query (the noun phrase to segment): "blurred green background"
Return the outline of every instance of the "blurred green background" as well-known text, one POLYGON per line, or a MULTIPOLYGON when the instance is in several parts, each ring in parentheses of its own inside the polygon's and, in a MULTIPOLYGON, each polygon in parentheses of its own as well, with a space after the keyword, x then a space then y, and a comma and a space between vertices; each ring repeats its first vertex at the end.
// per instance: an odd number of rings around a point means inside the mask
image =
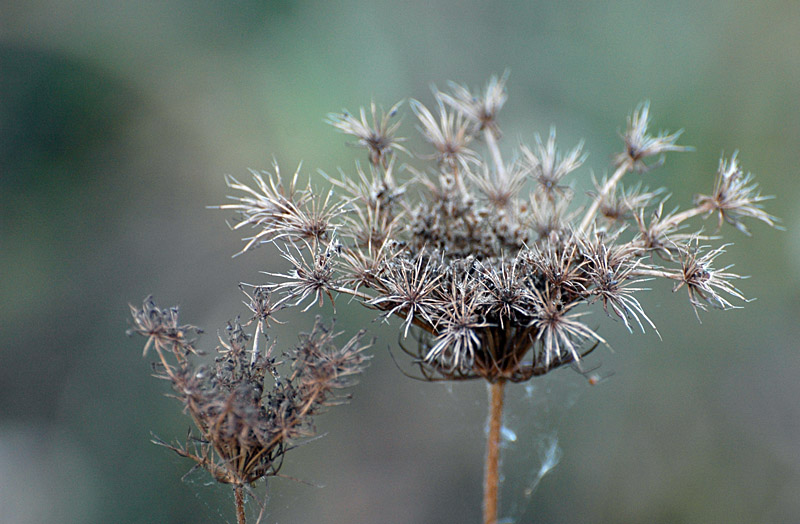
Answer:
MULTIPOLYGON (((509 476, 504 507, 518 522, 739 523, 795 522, 800 516, 800 384, 798 266, 798 142, 800 135, 800 2, 786 1, 481 2, 476 0, 427 2, 179 1, 106 2, 29 0, 3 3, 0 36, 0 521, 12 523, 165 523, 233 521, 231 495, 196 476, 180 481, 190 464, 149 442, 151 431, 168 440, 183 437, 190 424, 141 356, 141 340, 126 338, 128 308, 152 292, 161 305, 181 304, 183 320, 206 327, 204 347, 214 347, 217 327, 243 310, 237 282, 263 283, 262 271, 279 267, 270 249, 231 259, 242 243, 225 225, 225 213, 204 208, 224 201, 223 173, 248 179, 247 168, 268 169, 274 156, 288 173, 303 159, 303 173, 351 171, 356 152, 322 119, 331 111, 412 97, 431 103, 430 85, 453 81, 481 87, 491 74, 510 69, 509 100, 501 116, 507 150, 556 124, 563 148, 585 138, 590 157, 576 178, 606 170, 631 108, 649 98, 656 129, 687 129, 681 143, 695 145, 696 152, 674 156, 645 183, 670 186, 674 204, 688 205, 694 192, 709 192, 719 156, 739 148, 742 165, 756 174, 765 194, 777 194, 768 211, 783 218, 784 233, 755 224, 752 239, 726 228, 726 239, 736 241, 723 260, 753 278, 740 282, 743 293, 759 299, 741 310, 705 313, 699 325, 683 294, 673 296, 663 287, 643 302, 662 334, 628 335, 620 324, 593 316, 616 351, 598 350, 592 362, 614 376, 594 387, 569 369, 534 387, 535 404, 519 400, 509 415, 519 436, 506 455, 509 476), (511 478, 537 468, 536 449, 556 429, 563 454, 562 462, 545 477, 527 504, 513 494, 525 488, 511 478)), ((340 327, 348 332, 366 324, 379 337, 372 365, 355 391, 353 402, 318 418, 318 430, 328 435, 290 453, 283 473, 324 488, 284 479, 271 480, 268 522, 373 523, 479 522, 486 390, 480 383, 449 386, 411 382, 396 369, 385 348, 396 345, 396 330, 373 322, 372 312, 344 307, 337 312, 340 327)), ((274 334, 285 347, 314 320, 312 311, 276 328, 274 334)))

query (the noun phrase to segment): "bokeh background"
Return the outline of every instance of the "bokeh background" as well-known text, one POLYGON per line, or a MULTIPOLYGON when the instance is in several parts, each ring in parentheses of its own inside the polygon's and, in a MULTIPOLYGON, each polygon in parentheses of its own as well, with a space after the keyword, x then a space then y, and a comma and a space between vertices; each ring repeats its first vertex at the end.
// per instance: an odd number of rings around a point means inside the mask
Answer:
MULTIPOLYGON (((651 100, 655 129, 687 129, 681 143, 695 145, 696 152, 671 156, 665 169, 646 175, 649 186, 669 185, 675 205, 689 203, 693 193, 709 191, 720 154, 740 149, 740 160, 774 199, 768 209, 783 219, 784 232, 755 223, 751 239, 727 228, 726 238, 735 242, 724 259, 752 278, 741 282, 742 292, 758 299, 740 310, 704 313, 699 324, 682 294, 650 293, 643 302, 662 334, 633 334, 598 314, 593 318, 615 350, 598 349, 593 362, 608 379, 591 388, 584 377, 567 369, 534 386, 532 402, 518 397, 509 415, 517 440, 508 446, 505 510, 517 522, 763 523, 795 521, 800 513, 800 387, 798 264, 800 97, 800 4, 793 0, 706 2, 641 0, 621 2, 341 1, 161 1, 117 2, 28 0, 2 3, 0 22, 0 521, 11 523, 142 523, 233 522, 232 497, 197 474, 180 481, 190 464, 149 442, 151 431, 166 439, 183 438, 190 424, 141 356, 141 340, 126 338, 128 307, 152 292, 162 305, 180 304, 184 320, 206 327, 205 348, 215 346, 215 330, 243 310, 237 282, 263 283, 262 271, 281 267, 268 249, 231 259, 242 245, 222 213, 205 207, 224 202, 226 173, 247 179, 247 168, 269 169, 273 157, 289 172, 303 159, 303 173, 351 171, 358 152, 322 120, 328 112, 413 97, 431 103, 430 85, 453 80, 474 87, 509 68, 509 100, 500 118, 509 154, 519 138, 528 141, 555 123, 563 148, 584 138, 591 157, 573 179, 584 188, 591 171, 602 175, 619 144, 627 113, 641 100, 651 100), (528 485, 513 479, 539 469, 539 454, 556 436, 564 456, 527 501, 516 497, 528 485)), ((283 473, 305 481, 271 480, 268 522, 373 523, 479 522, 486 390, 481 384, 423 384, 402 377, 386 349, 396 345, 396 329, 373 322, 372 312, 345 307, 335 313, 343 331, 367 326, 379 337, 374 358, 351 403, 317 419, 323 437, 290 453, 283 473)), ((273 335, 287 347, 314 319, 311 311, 277 327, 273 335)))

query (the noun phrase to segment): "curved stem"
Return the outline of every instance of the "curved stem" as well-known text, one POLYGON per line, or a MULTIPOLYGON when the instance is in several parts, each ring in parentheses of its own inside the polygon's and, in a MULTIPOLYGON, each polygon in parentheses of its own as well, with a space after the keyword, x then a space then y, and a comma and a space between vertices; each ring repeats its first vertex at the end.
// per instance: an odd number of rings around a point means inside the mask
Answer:
POLYGON ((489 430, 487 440, 484 479, 483 520, 484 524, 497 524, 498 511, 500 441, 504 398, 505 380, 502 379, 490 385, 489 393, 490 397, 488 419, 489 430))
POLYGON ((237 520, 237 524, 246 524, 246 517, 245 513, 244 500, 243 489, 241 485, 235 485, 234 490, 237 520))

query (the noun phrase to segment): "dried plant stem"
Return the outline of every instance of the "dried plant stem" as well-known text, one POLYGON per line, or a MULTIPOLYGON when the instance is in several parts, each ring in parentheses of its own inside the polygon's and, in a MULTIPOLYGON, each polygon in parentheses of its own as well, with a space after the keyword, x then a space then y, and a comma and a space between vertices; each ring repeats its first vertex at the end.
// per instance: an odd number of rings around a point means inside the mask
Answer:
POLYGON ((705 204, 691 208, 676 214, 664 221, 664 227, 670 226, 672 227, 676 227, 685 221, 695 216, 707 213, 713 210, 713 207, 707 204, 705 204))
POLYGON ((244 500, 243 489, 239 484, 234 487, 234 491, 236 510, 237 520, 237 524, 246 524, 246 520, 244 500))
POLYGON ((636 276, 653 277, 676 280, 682 278, 678 273, 661 270, 649 269, 637 269, 633 271, 632 270, 631 275, 636 276))
POLYGON ((506 178, 506 170, 494 132, 489 128, 484 129, 484 136, 494 162, 498 178, 504 181, 506 178))
POLYGON ((631 162, 627 161, 621 164, 600 190, 600 194, 591 204, 578 228, 578 231, 585 232, 594 219, 604 198, 611 194, 621 179, 631 168, 631 162))
POLYGON ((487 440, 484 481, 483 520, 484 524, 497 524, 498 511, 500 442, 503 410, 505 381, 501 379, 490 386, 488 424, 489 428, 487 440))

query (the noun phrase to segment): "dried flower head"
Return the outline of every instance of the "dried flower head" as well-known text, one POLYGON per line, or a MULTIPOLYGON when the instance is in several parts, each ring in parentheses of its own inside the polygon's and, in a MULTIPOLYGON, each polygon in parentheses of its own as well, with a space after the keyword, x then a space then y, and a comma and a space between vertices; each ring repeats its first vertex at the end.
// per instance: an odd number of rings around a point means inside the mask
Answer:
POLYGON ((262 230, 248 239, 243 252, 265 241, 271 241, 282 238, 317 243, 325 240, 331 228, 331 221, 344 212, 345 202, 333 201, 333 193, 329 192, 321 197, 308 186, 304 189, 297 189, 297 180, 301 165, 295 172, 288 187, 283 185, 278 164, 274 163, 275 177, 268 173, 251 172, 256 188, 251 188, 230 176, 226 177, 227 184, 232 189, 245 192, 245 196, 236 198, 236 203, 219 205, 219 209, 235 210, 240 213, 241 219, 233 228, 238 229, 249 225, 262 230))
POLYGON ((480 132, 490 127, 493 133, 498 133, 499 129, 496 121, 498 113, 508 99, 505 87, 509 72, 507 70, 502 77, 492 76, 489 81, 482 95, 473 95, 468 88, 452 82, 448 84, 452 93, 438 92, 436 97, 445 103, 477 125, 480 132))
POLYGON ((133 327, 127 331, 128 335, 138 334, 147 338, 143 352, 143 356, 147 355, 148 350, 153 347, 161 360, 165 359, 165 352, 171 353, 179 361, 184 361, 189 354, 197 352, 194 346, 195 340, 191 335, 203 333, 200 328, 188 324, 180 325, 178 319, 178 308, 159 309, 155 304, 152 297, 148 296, 144 301, 141 309, 130 306, 133 322, 133 327))
POLYGON ((742 220, 752 218, 763 222, 774 227, 777 219, 765 212, 760 203, 773 197, 761 196, 757 184, 753 183, 751 174, 745 174, 739 166, 736 153, 734 153, 729 162, 722 158, 720 162, 713 194, 709 195, 699 195, 695 197, 695 203, 699 206, 707 208, 709 214, 714 213, 718 215, 718 228, 721 228, 723 221, 727 222, 746 234, 750 234, 742 220))
POLYGON ((566 365, 579 369, 583 358, 606 340, 585 320, 594 307, 628 330, 657 331, 641 300, 645 281, 663 279, 688 290, 689 302, 697 315, 709 305, 728 310, 746 298, 731 282, 742 277, 716 265, 727 245, 711 247, 719 237, 704 236, 701 220, 716 214, 718 229, 724 222, 749 235, 745 222, 752 218, 774 227, 778 221, 761 208, 765 198, 734 157, 721 161, 712 193, 695 197, 692 207, 666 209, 667 191, 642 189, 641 181, 623 187, 623 177, 662 167, 668 153, 692 150, 676 143, 682 132, 650 134, 650 103, 640 104, 628 118, 622 151, 614 157, 611 174, 596 180, 586 202, 579 202, 570 180, 587 159, 582 142, 565 153, 559 152, 554 127, 545 142, 536 134, 534 147, 522 143, 507 163, 501 150, 499 113, 507 100, 506 75, 491 78, 481 93, 451 82, 448 92, 434 92, 434 111, 415 99, 409 102, 422 138, 432 146, 433 154, 408 152, 400 133, 399 102, 385 112, 373 103, 353 114, 329 114, 328 122, 367 150, 368 170, 356 163, 354 172, 328 179, 329 190, 298 184, 300 168, 285 182, 276 163, 272 172, 253 172, 250 186, 228 176, 231 202, 217 207, 240 215, 234 229, 252 228, 241 252, 272 243, 291 268, 284 273, 264 272, 279 281, 261 286, 242 285, 250 315, 246 323, 230 322, 213 367, 194 367, 189 361, 197 328, 179 324, 177 309, 160 310, 148 298, 141 309, 132 308, 134 331, 146 337, 145 352, 152 346, 158 355, 157 371, 170 382, 199 431, 184 444, 161 443, 206 469, 220 482, 234 485, 238 510, 243 508, 242 490, 259 479, 278 474, 285 452, 314 433, 310 417, 345 398, 338 394, 365 365, 360 334, 338 348, 333 333, 318 321, 295 349, 278 356, 265 334, 274 313, 288 306, 334 303, 343 295, 400 322, 401 345, 425 380, 483 379, 490 384, 491 397, 484 489, 484 523, 496 524, 499 451, 504 384, 525 381, 566 365), (400 165, 398 152, 409 154, 412 165, 400 165))
POLYGON ((691 226, 692 220, 715 214, 744 232, 743 221, 751 217, 773 226, 776 220, 759 207, 764 198, 734 160, 722 163, 713 195, 698 197, 693 207, 665 212, 664 189, 623 189, 623 176, 660 167, 667 153, 691 149, 676 142, 681 132, 649 135, 650 105, 644 102, 629 116, 623 152, 616 156, 613 175, 601 178, 584 208, 574 203, 568 180, 586 161, 582 143, 561 155, 552 130, 546 142, 537 136, 534 148, 521 144, 515 163, 503 160, 497 115, 506 102, 506 77, 493 77, 478 96, 454 83, 448 92, 435 92, 438 116, 414 99, 410 103, 423 137, 435 147, 434 156, 417 155, 418 165, 407 169, 413 176, 401 181, 394 169, 396 152, 387 149, 382 162, 371 161, 369 175, 356 166, 356 176, 334 182, 335 197, 320 198, 311 187, 292 197, 273 180, 254 189, 230 186, 244 194, 223 208, 242 211, 245 222, 257 229, 253 238, 275 243, 294 267, 274 289, 298 302, 311 298, 319 304, 324 293, 350 295, 388 318, 400 318, 402 336, 416 338, 419 347, 409 350, 425 379, 484 379, 492 383, 522 381, 565 365, 574 364, 604 339, 584 320, 594 304, 629 330, 655 326, 640 300, 645 280, 662 278, 689 289, 692 307, 713 303, 727 308, 731 303, 721 296, 744 298, 729 282, 736 275, 709 267, 722 250, 699 251, 701 225, 691 226), (311 235, 296 217, 324 216, 324 230, 311 235), (261 219, 262 209, 281 209, 261 219), (481 141, 487 146, 483 156, 478 152, 481 141))
POLYGON ((611 227, 622 226, 633 217, 634 211, 647 209, 649 205, 665 192, 665 188, 660 188, 653 191, 643 188, 640 182, 631 187, 626 189, 621 183, 616 192, 601 195, 600 190, 608 181, 607 176, 598 182, 594 177, 592 181, 597 191, 588 192, 591 196, 599 201, 599 214, 609 222, 611 227))
POLYGON ((541 187, 542 191, 550 197, 554 198, 553 193, 559 193, 564 194, 567 188, 559 184, 564 177, 577 169, 582 165, 586 158, 582 153, 583 142, 581 142, 566 155, 562 157, 556 146, 556 130, 552 127, 547 143, 543 144, 541 137, 537 134, 535 138, 537 146, 535 153, 524 144, 520 146, 525 166, 529 171, 531 175, 541 187))
POLYGON ((470 165, 478 162, 479 158, 475 152, 467 147, 474 137, 469 128, 469 122, 464 118, 463 114, 452 111, 448 113, 443 104, 439 101, 439 118, 438 122, 431 112, 421 103, 412 99, 410 104, 421 125, 421 131, 426 140, 433 146, 436 152, 431 158, 436 159, 438 163, 446 165, 448 170, 459 168, 463 170, 468 170, 470 165))
POLYGON ((639 172, 644 172, 656 167, 663 165, 665 159, 664 153, 672 151, 688 151, 692 148, 688 146, 680 146, 675 143, 683 132, 683 129, 673 133, 662 131, 655 137, 648 134, 648 126, 650 122, 649 107, 649 102, 645 102, 638 106, 628 119, 628 125, 623 137, 625 144, 625 151, 617 155, 616 160, 617 167, 627 164, 633 169, 639 172), (660 157, 655 163, 646 164, 644 160, 656 156, 660 157))
POLYGON ((708 304, 721 309, 728 309, 736 307, 724 296, 727 295, 746 302, 745 298, 737 288, 732 285, 730 281, 743 278, 738 275, 726 271, 732 266, 716 269, 712 267, 713 261, 724 252, 729 243, 710 250, 708 246, 700 246, 696 238, 691 246, 685 251, 681 253, 681 264, 680 279, 675 283, 674 292, 686 285, 690 301, 697 315, 697 308, 706 310, 708 304))
POLYGON ((370 105, 371 123, 369 122, 365 109, 361 108, 359 114, 360 118, 353 117, 346 109, 339 113, 329 113, 327 122, 346 134, 352 135, 358 139, 355 145, 368 149, 370 164, 375 165, 381 165, 386 167, 389 158, 394 151, 408 152, 401 144, 405 139, 394 136, 400 125, 400 121, 391 122, 403 101, 394 104, 387 113, 381 109, 379 117, 377 106, 373 101, 370 105))
POLYGON ((329 407, 349 398, 340 391, 354 384, 354 376, 361 372, 368 358, 362 352, 370 346, 362 343, 363 331, 339 347, 334 340, 338 335, 318 319, 310 333, 302 334, 296 347, 280 355, 276 354, 261 326, 280 305, 272 302, 267 287, 256 286, 247 305, 254 314, 252 320, 258 322, 254 340, 238 320, 228 323, 212 366, 195 366, 184 357, 194 349, 184 334, 197 329, 191 326, 177 327, 178 309, 159 310, 148 296, 142 309, 131 307, 135 327, 130 331, 148 337, 147 345, 154 345, 160 359, 154 366, 158 376, 171 382, 174 393, 194 422, 198 434, 191 433, 185 442, 170 444, 157 438, 153 441, 193 461, 195 466, 207 470, 217 482, 234 485, 240 522, 244 522, 241 489, 249 489, 258 480, 277 475, 283 463, 284 454, 304 439, 315 435, 312 418, 329 407), (166 345, 179 348, 171 359, 163 350, 166 345), (267 347, 266 351, 259 350, 259 338, 267 347))

